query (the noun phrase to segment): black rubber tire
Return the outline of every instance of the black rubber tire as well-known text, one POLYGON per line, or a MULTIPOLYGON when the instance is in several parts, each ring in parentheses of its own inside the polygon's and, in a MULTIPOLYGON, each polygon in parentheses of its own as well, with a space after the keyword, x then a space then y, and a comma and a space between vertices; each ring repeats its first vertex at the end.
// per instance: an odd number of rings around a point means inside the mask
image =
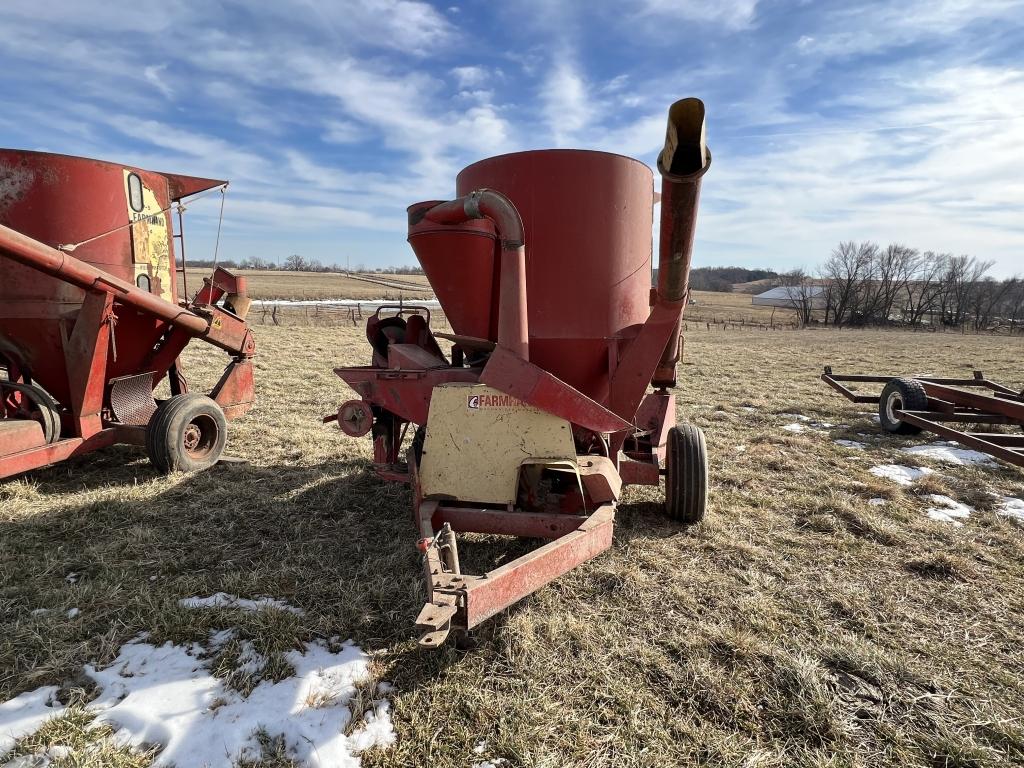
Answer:
POLYGON ((226 444, 227 424, 223 411, 217 403, 207 396, 191 393, 186 393, 172 397, 161 404, 151 418, 146 430, 146 450, 151 461, 161 472, 184 471, 189 472, 203 470, 215 464, 220 458, 226 444))
POLYGON ((52 444, 61 439, 62 424, 59 407, 49 394, 37 386, 30 384, 19 384, 5 381, 0 388, 9 391, 15 391, 20 392, 35 406, 34 410, 38 413, 37 421, 41 424, 46 444, 52 444))
POLYGON ((920 427, 907 423, 896 417, 893 411, 897 409, 916 411, 923 411, 928 409, 928 398, 924 388, 920 382, 914 379, 906 378, 896 378, 889 381, 885 386, 879 399, 879 420, 882 427, 892 434, 916 435, 922 431, 920 427))
POLYGON ((670 428, 667 439, 666 474, 666 512, 673 521, 689 524, 700 522, 704 517, 706 512, 708 481, 708 464, 705 438, 701 430, 689 423, 670 428))

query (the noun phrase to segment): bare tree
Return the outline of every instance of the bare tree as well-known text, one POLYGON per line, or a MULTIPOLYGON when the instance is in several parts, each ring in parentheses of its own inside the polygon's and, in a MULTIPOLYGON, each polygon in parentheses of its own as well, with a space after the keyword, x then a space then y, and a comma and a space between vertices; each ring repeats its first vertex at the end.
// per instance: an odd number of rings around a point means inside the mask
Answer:
POLYGON ((799 327, 804 327, 813 321, 813 312, 816 307, 816 301, 821 294, 821 290, 803 268, 798 268, 782 275, 783 285, 796 313, 799 327))

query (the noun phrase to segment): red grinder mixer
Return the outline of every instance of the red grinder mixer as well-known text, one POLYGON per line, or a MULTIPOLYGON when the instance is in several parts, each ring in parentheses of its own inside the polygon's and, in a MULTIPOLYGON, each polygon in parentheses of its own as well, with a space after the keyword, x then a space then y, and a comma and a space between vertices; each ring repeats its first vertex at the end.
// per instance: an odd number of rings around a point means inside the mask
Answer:
POLYGON ((382 307, 366 324, 373 364, 335 371, 360 395, 332 416, 349 435, 372 434, 376 469, 383 478, 411 484, 426 566, 429 598, 417 620, 424 646, 437 646, 450 634, 471 628, 611 545, 615 509, 624 484, 657 485, 665 474, 667 514, 682 523, 701 520, 706 505, 707 463, 703 434, 691 425, 676 426, 674 388, 700 184, 712 161, 705 143, 704 104, 696 99, 683 99, 670 107, 665 146, 658 159, 662 206, 657 288, 651 289, 653 178, 648 166, 628 157, 592 151, 558 150, 522 152, 481 160, 458 174, 456 200, 422 202, 409 207, 409 240, 452 327, 452 335, 432 332, 426 308, 382 307), (548 544, 483 575, 470 575, 461 571, 455 532, 470 532, 550 539, 548 544), (404 456, 401 446, 411 423, 413 438, 404 456), (437 339, 452 343, 446 356, 437 339))
POLYGON ((252 406, 254 338, 244 320, 249 304, 243 279, 218 268, 190 302, 178 302, 174 239, 182 241, 180 204, 178 235, 173 232, 171 205, 204 191, 226 186, 223 181, 151 172, 114 163, 46 153, 0 149, 0 374, 0 479, 116 443, 142 444, 161 471, 202 469, 217 461, 226 441, 226 419, 242 415, 252 406), (200 339, 227 352, 231 360, 209 397, 190 392, 178 357, 191 339, 200 339), (153 390, 168 376, 171 397, 157 404, 153 390))

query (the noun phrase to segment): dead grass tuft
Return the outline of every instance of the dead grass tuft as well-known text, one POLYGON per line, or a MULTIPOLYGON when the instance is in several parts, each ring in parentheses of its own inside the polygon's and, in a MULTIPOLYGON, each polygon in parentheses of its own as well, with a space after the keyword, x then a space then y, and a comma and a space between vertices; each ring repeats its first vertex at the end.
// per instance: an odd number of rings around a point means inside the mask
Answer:
POLYGON ((974 571, 968 562, 960 557, 946 553, 938 553, 926 557, 909 560, 905 564, 905 568, 912 573, 925 578, 944 580, 966 581, 974 577, 974 571))

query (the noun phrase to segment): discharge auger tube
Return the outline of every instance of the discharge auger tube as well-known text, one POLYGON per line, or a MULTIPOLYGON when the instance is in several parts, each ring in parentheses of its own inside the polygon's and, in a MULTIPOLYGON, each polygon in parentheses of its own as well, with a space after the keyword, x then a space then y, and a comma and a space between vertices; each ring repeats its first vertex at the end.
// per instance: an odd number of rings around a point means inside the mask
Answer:
POLYGON ((674 386, 679 355, 679 342, 682 311, 686 301, 701 182, 711 163, 711 154, 705 143, 705 106, 699 98, 685 98, 674 103, 669 110, 665 145, 658 159, 657 167, 662 177, 661 201, 660 240, 658 264, 657 302, 663 306, 680 308, 680 314, 652 380, 654 386, 674 386))

